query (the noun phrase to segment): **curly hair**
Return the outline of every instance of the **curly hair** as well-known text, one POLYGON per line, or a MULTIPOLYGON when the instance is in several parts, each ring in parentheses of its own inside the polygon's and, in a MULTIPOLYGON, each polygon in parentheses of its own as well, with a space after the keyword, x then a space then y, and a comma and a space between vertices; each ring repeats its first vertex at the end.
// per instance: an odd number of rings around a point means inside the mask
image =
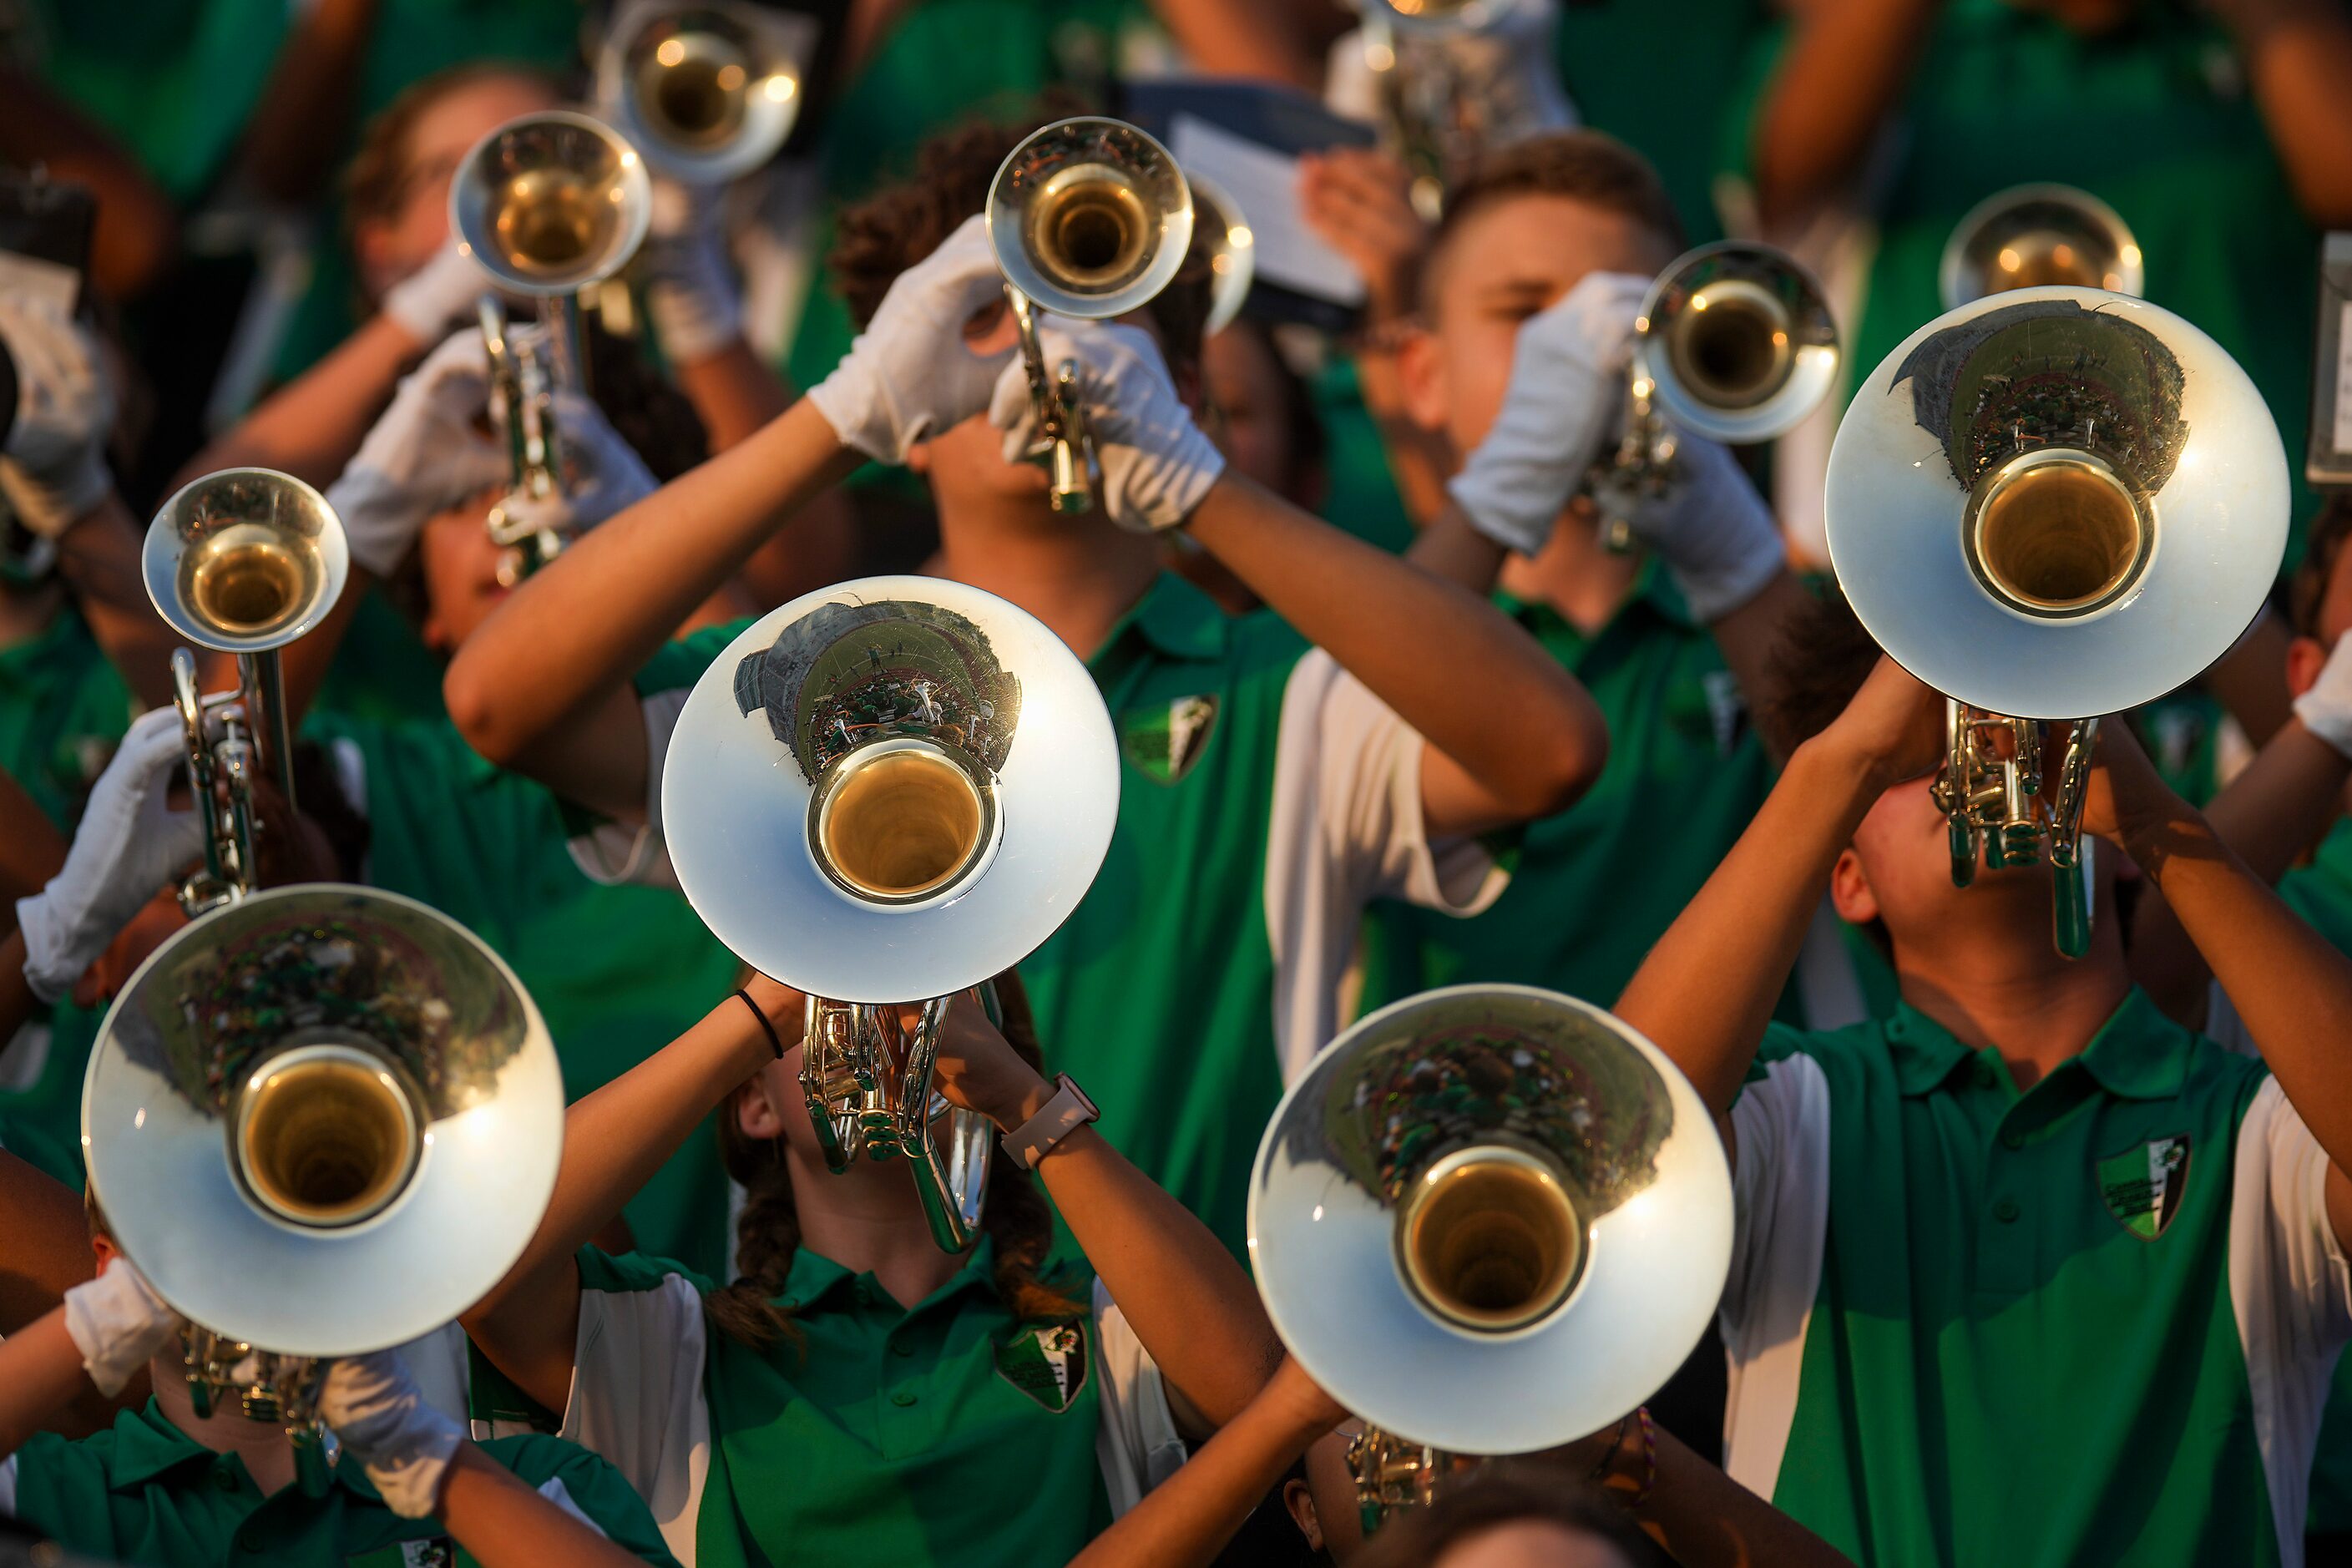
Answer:
MULTIPOLYGON (((801 1226, 781 1140, 754 1140, 743 1133, 731 1111, 723 1110, 717 1125, 723 1167, 747 1193, 738 1223, 738 1276, 732 1283, 705 1295, 705 1310, 711 1323, 727 1338, 761 1350, 800 1338, 787 1310, 777 1303, 801 1244, 801 1226)), ((1084 1307, 1039 1278, 1053 1242, 1054 1215, 1033 1174, 998 1147, 992 1148, 982 1229, 994 1246, 994 1285, 1001 1301, 1022 1321, 1052 1321, 1079 1315, 1084 1307)), ((1032 1010, 1017 973, 1007 970, 994 983, 1003 1015, 1003 1034, 1017 1054, 1033 1068, 1043 1067, 1032 1010)))
MULTIPOLYGON (((983 212, 990 185, 1006 156, 1039 124, 1084 110, 1081 101, 1068 92, 1052 92, 1039 98, 1034 120, 971 122, 934 136, 919 148, 914 174, 841 212, 828 263, 853 319, 861 327, 869 322, 897 276, 937 249, 967 218, 983 212)), ((1196 231, 1194 242, 1175 279, 1143 309, 1158 330, 1171 370, 1181 374, 1196 365, 1210 309, 1212 271, 1203 235, 1196 231)))

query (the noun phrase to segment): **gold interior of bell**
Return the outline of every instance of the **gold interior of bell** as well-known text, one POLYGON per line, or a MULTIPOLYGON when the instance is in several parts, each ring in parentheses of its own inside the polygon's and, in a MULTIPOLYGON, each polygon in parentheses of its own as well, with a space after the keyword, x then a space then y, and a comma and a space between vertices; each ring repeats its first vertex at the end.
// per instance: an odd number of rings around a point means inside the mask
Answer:
POLYGON ((1732 279, 1715 281, 1692 293, 1678 311, 1668 339, 1675 373, 1692 392, 1710 404, 1734 408, 1751 406, 1775 395, 1788 380, 1791 358, 1790 322, 1787 310, 1774 296, 1747 280, 1732 279))
POLYGON ((1078 292, 1120 282, 1140 270, 1155 226, 1139 194, 1118 171, 1102 166, 1063 172, 1037 195, 1029 219, 1034 258, 1040 270, 1060 286, 1078 292))
POLYGON ((1581 1272, 1586 1248, 1586 1229, 1555 1168, 1542 1157, 1509 1145, 1484 1145, 1447 1155, 1414 1184, 1400 1218, 1399 1254, 1409 1286, 1431 1310, 1458 1325, 1485 1331, 1506 1331, 1528 1326, 1549 1315, 1566 1298, 1581 1272))
POLYGON ((382 1210, 405 1187, 421 1154, 421 1118, 401 1081, 373 1053, 347 1045, 300 1047, 264 1064, 240 1094, 234 1131, 234 1154, 247 1190, 269 1210, 294 1223, 322 1227, 352 1224, 382 1210))
POLYGON ((677 141, 694 145, 710 145, 727 141, 742 121, 750 73, 741 54, 727 40, 706 31, 664 38, 646 58, 638 73, 640 102, 646 106, 648 119, 677 141))
POLYGON ((1985 485, 1975 507, 1969 538, 1970 561, 1990 589, 2029 613, 2077 613, 2107 601, 2132 579, 2152 546, 2152 530, 2132 491, 2108 464, 2088 452, 2032 452, 2007 464, 1985 485))
POLYGON ((936 748, 917 742, 856 754, 845 760, 821 804, 817 844, 828 869, 853 892, 895 900, 920 897, 950 883, 974 861, 984 845, 988 808, 968 771, 936 748))
POLYGON ((2098 247, 2085 242, 2082 237, 2060 229, 2047 228, 2020 231, 2004 237, 1989 258, 1987 293, 2045 286, 2102 287, 2108 276, 2110 258, 2098 247))
POLYGON ((499 244, 509 266, 518 272, 553 273, 572 269, 608 243, 618 209, 610 195, 608 183, 571 168, 549 165, 512 176, 498 195, 495 227, 499 244))
POLYGON ((284 620, 308 595, 310 575, 304 560, 282 542, 258 529, 239 528, 193 551, 186 571, 185 604, 198 617, 230 633, 256 633, 284 620))

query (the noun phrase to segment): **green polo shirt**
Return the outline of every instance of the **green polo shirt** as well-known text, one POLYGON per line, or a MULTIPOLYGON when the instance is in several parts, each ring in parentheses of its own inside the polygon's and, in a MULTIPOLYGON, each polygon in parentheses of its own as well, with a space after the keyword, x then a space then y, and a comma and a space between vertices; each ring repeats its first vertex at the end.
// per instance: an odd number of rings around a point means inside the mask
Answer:
POLYGON ((1537 984, 1609 1005, 1743 831, 1767 793, 1770 770, 1738 688, 1707 630, 1692 619, 1663 571, 1653 561, 1611 620, 1589 637, 1549 605, 1498 594, 1496 603, 1590 690, 1607 721, 1611 754, 1598 781, 1571 808, 1521 829, 1510 885, 1487 911, 1464 919, 1383 900, 1368 921, 1363 1010, 1433 987, 1476 980, 1537 984))
POLYGON ((1074 1270, 1052 1281, 1069 1297, 1071 1312, 1052 1321, 1016 1320, 994 1289, 992 1243, 984 1237, 959 1270, 922 1302, 902 1309, 870 1274, 856 1274, 804 1248, 796 1255, 777 1303, 793 1317, 795 1337, 757 1351, 711 1328, 701 1303, 713 1281, 662 1259, 582 1251, 582 1314, 564 1435, 610 1458, 649 1500, 672 1548, 689 1568, 735 1568, 780 1562, 1026 1568, 1066 1562, 1109 1523, 1110 1510, 1097 1446, 1116 1368, 1107 1357, 1104 1326, 1088 1310, 1089 1280, 1074 1270))
MULTIPOLYGON (((2301 215, 2228 34, 2201 6, 2140 4, 2124 26, 2105 37, 2082 37, 2037 7, 2003 0, 1952 0, 1939 7, 1897 111, 1895 159, 1876 218, 1878 243, 1850 348, 1853 384, 1920 325, 1941 312, 1937 269, 1952 228, 1978 201, 2023 181, 2054 181, 2086 189, 2109 203, 2132 229, 2145 255, 2147 298, 2201 327, 2248 372, 2268 403, 2290 453, 2302 451, 2308 416, 2317 234, 2301 215)), ((1744 166, 1767 76, 1786 32, 1776 29, 1759 47, 1750 77, 1753 96, 1730 100, 1725 128, 1744 166)), ((2296 513, 2307 519, 2316 500, 2305 489, 2296 513)))
POLYGON ((2000 1565, 2127 1562, 2137 1567, 2299 1561, 2305 1479, 2324 1384, 2352 1321, 2352 1286, 2325 1212, 2326 1159, 2263 1067, 2172 1023, 2135 990, 2083 1051, 2020 1096, 1997 1050, 1972 1052, 1915 1008, 1832 1034, 1771 1028, 1735 1111, 1738 1216, 1722 1326, 1733 1369, 1727 1445, 1729 1472, 1861 1563, 2000 1565))
MULTIPOLYGON (((265 1498, 237 1456, 208 1450, 173 1425, 152 1400, 143 1409, 121 1412, 110 1429, 77 1442, 37 1433, 5 1463, 8 1514, 74 1552, 161 1568, 251 1563, 278 1568, 413 1568, 425 1563, 474 1564, 477 1559, 450 1542, 437 1520, 402 1518, 384 1506, 357 1464, 337 1464, 326 1494, 313 1498, 293 1484, 265 1498)), ((649 1563, 676 1568, 641 1500, 612 1466, 576 1446, 552 1437, 533 1436, 489 1440, 482 1448, 520 1479, 576 1512, 614 1542, 649 1563)))
POLYGON ((83 801, 126 729, 135 706, 132 697, 77 609, 63 605, 43 629, 30 638, 0 650, 0 763, 61 830, 70 833, 83 801))
MULTIPOLYGON (((1245 1237, 1245 1182, 1256 1142, 1283 1089, 1274 1005, 1277 967, 1265 910, 1277 745, 1287 683, 1310 645, 1270 611, 1230 618, 1192 584, 1164 572, 1087 661, 1115 721, 1122 754, 1119 812, 1111 845, 1095 884, 1066 922, 1021 965, 1050 1068, 1069 1071, 1098 1104, 1104 1133, 1135 1163, 1196 1213, 1240 1256, 1245 1237)), ((747 623, 735 623, 671 643, 637 677, 643 696, 690 685, 747 623)))
MULTIPOLYGON (((417 898, 466 924, 507 960, 537 1003, 557 1044, 568 1096, 575 1100, 627 1071, 704 1016, 735 985, 740 963, 676 898, 654 889, 601 886, 583 876, 566 850, 566 829, 554 797, 541 786, 481 760, 446 720, 386 723, 320 713, 306 727, 307 735, 358 758, 370 830, 367 879, 371 885, 417 898)), ((639 1243, 718 1270, 727 1259, 727 1185, 712 1136, 691 1137, 626 1210, 639 1243)))

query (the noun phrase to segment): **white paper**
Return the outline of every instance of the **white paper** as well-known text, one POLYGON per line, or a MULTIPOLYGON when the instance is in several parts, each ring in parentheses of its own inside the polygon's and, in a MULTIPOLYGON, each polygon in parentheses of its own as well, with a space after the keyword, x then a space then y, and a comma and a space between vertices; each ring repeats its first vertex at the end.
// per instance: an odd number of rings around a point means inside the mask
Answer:
POLYGON ((1366 295, 1363 280, 1348 260, 1307 228, 1299 211, 1297 160, 1240 136, 1192 114, 1179 112, 1171 123, 1171 149, 1180 165, 1208 179, 1230 195, 1254 235, 1254 266, 1258 276, 1306 294, 1343 305, 1360 306, 1366 295))
POLYGON ((2352 300, 2347 300, 2340 308, 2337 365, 2332 449, 2340 454, 2352 454, 2352 300))

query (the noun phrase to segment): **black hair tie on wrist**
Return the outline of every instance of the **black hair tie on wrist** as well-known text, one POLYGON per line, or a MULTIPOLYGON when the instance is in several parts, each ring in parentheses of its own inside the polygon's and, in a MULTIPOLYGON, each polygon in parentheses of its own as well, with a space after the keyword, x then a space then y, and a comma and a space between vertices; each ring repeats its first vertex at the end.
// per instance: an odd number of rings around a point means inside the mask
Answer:
POLYGON ((750 996, 746 988, 739 988, 733 994, 748 1007, 770 1040, 777 1060, 781 1061, 786 1053, 777 1028, 755 1001, 750 996))

